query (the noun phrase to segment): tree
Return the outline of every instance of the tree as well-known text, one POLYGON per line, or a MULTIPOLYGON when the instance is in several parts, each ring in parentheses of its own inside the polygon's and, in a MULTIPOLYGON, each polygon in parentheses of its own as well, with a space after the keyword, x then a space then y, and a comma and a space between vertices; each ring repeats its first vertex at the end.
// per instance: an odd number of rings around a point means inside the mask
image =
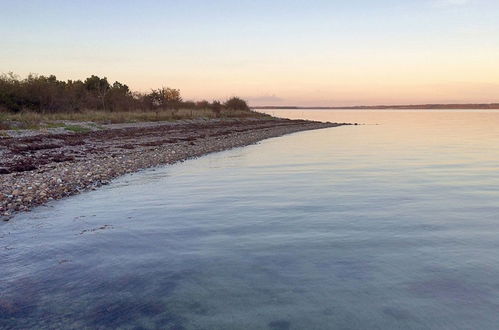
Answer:
POLYGON ((88 93, 83 82, 80 80, 68 80, 66 84, 65 92, 64 96, 66 100, 67 107, 69 110, 78 111, 86 106, 85 102, 88 93))
POLYGON ((8 110, 14 112, 18 112, 22 110, 22 104, 20 98, 19 92, 21 89, 20 87, 21 83, 18 76, 11 72, 7 74, 0 75, 0 108, 8 110))
POLYGON ((41 112, 47 111, 52 112, 56 111, 65 105, 63 96, 65 93, 66 83, 62 81, 57 80, 56 76, 52 75, 48 76, 41 76, 30 74, 26 79, 22 81, 24 94, 23 96, 24 100, 24 106, 27 108, 37 108, 41 112))
POLYGON ((107 95, 107 105, 111 111, 122 111, 129 110, 133 107, 136 102, 128 86, 116 81, 111 87, 107 95))
POLYGON ((216 100, 214 100, 210 106, 211 109, 216 111, 218 110, 219 112, 222 108, 223 107, 220 101, 216 100))
POLYGON ((65 81, 59 80, 53 75, 47 76, 32 74, 22 79, 12 73, 7 74, 0 74, 0 111, 18 112, 25 110, 41 113, 50 112, 62 112, 88 110, 127 111, 146 110, 154 110, 158 112, 162 109, 210 109, 219 117, 224 109, 239 110, 248 110, 249 108, 245 101, 237 97, 233 97, 222 104, 218 101, 209 102, 205 100, 199 102, 189 101, 184 102, 178 89, 163 87, 159 89, 153 89, 150 93, 132 92, 128 86, 120 82, 116 81, 111 85, 106 78, 93 75, 83 80, 69 80, 65 81))
POLYGON ((99 76, 92 75, 92 76, 86 79, 84 83, 87 90, 96 94, 100 100, 102 105, 102 109, 106 111, 106 105, 105 100, 106 96, 109 91, 111 86, 110 85, 106 77, 102 78, 97 77, 99 76))
POLYGON ((196 102, 196 108, 201 109, 208 109, 210 107, 210 103, 208 101, 204 100, 196 102))
POLYGON ((220 116, 223 106, 220 101, 216 100, 214 100, 210 106, 210 107, 216 115, 218 117, 220 116))
POLYGON ((171 109, 177 109, 181 103, 182 99, 180 95, 180 90, 176 89, 162 87, 161 89, 154 90, 148 95, 150 99, 152 104, 154 108, 171 109))
POLYGON ((224 103, 224 105, 227 109, 236 110, 249 110, 249 107, 246 102, 242 99, 238 97, 232 97, 224 103))

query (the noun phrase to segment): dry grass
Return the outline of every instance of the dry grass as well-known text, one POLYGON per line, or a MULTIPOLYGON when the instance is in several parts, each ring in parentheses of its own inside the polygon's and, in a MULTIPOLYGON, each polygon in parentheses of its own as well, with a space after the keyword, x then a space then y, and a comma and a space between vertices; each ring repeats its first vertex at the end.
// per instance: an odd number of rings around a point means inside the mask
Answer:
POLYGON ((268 115, 252 111, 242 110, 222 110, 218 112, 208 109, 180 109, 176 110, 163 110, 156 112, 152 111, 146 112, 140 111, 120 112, 86 111, 70 113, 51 113, 43 114, 32 112, 8 113, 0 113, 0 129, 11 129, 16 127, 13 122, 21 126, 20 128, 39 128, 41 125, 47 127, 55 125, 54 122, 61 121, 92 122, 101 124, 139 122, 169 121, 204 118, 208 119, 217 118, 259 118, 268 117, 268 115))

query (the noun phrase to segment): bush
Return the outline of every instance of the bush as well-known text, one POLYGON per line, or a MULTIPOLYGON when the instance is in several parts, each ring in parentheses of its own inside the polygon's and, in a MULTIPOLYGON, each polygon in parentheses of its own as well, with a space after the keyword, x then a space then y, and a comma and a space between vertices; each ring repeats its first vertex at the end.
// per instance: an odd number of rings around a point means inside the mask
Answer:
POLYGON ((74 80, 62 81, 57 79, 54 75, 47 76, 29 75, 26 79, 21 79, 12 73, 0 75, 0 111, 4 110, 13 113, 25 110, 37 113, 74 113, 86 110, 97 110, 113 112, 142 111, 159 111, 174 110, 182 108, 193 110, 211 110, 220 115, 223 110, 237 110, 248 111, 249 107, 245 101, 237 97, 232 97, 224 103, 217 101, 210 102, 203 100, 198 102, 190 101, 183 101, 179 90, 171 88, 154 89, 147 93, 132 92, 127 85, 119 82, 109 83, 106 77, 102 78, 93 75, 84 80, 74 80))
POLYGON ((249 106, 247 104, 243 99, 236 97, 232 97, 224 103, 225 108, 233 110, 249 110, 249 106))

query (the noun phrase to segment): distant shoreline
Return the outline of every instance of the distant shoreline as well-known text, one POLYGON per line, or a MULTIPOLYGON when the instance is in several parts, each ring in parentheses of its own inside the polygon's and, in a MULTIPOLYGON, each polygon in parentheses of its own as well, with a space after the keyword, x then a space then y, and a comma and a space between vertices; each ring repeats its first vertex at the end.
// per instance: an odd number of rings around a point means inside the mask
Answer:
POLYGON ((292 106, 251 106, 251 109, 260 110, 299 110, 308 110, 312 109, 325 110, 488 110, 499 110, 499 103, 490 103, 488 104, 430 104, 408 105, 388 105, 366 106, 356 106, 336 107, 332 107, 292 106))

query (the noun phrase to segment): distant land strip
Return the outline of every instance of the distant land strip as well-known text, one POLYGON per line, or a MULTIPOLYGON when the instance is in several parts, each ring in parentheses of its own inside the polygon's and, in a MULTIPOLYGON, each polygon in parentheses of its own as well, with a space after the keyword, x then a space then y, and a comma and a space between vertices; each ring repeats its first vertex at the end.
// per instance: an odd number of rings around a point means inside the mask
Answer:
POLYGON ((335 107, 324 106, 320 107, 306 106, 252 106, 251 108, 256 110, 261 109, 276 109, 274 110, 283 109, 308 109, 341 110, 368 110, 397 109, 414 109, 418 110, 431 109, 451 110, 468 109, 474 110, 485 109, 499 109, 499 103, 490 103, 486 104, 430 104, 408 105, 387 105, 365 106, 357 106, 335 107))

